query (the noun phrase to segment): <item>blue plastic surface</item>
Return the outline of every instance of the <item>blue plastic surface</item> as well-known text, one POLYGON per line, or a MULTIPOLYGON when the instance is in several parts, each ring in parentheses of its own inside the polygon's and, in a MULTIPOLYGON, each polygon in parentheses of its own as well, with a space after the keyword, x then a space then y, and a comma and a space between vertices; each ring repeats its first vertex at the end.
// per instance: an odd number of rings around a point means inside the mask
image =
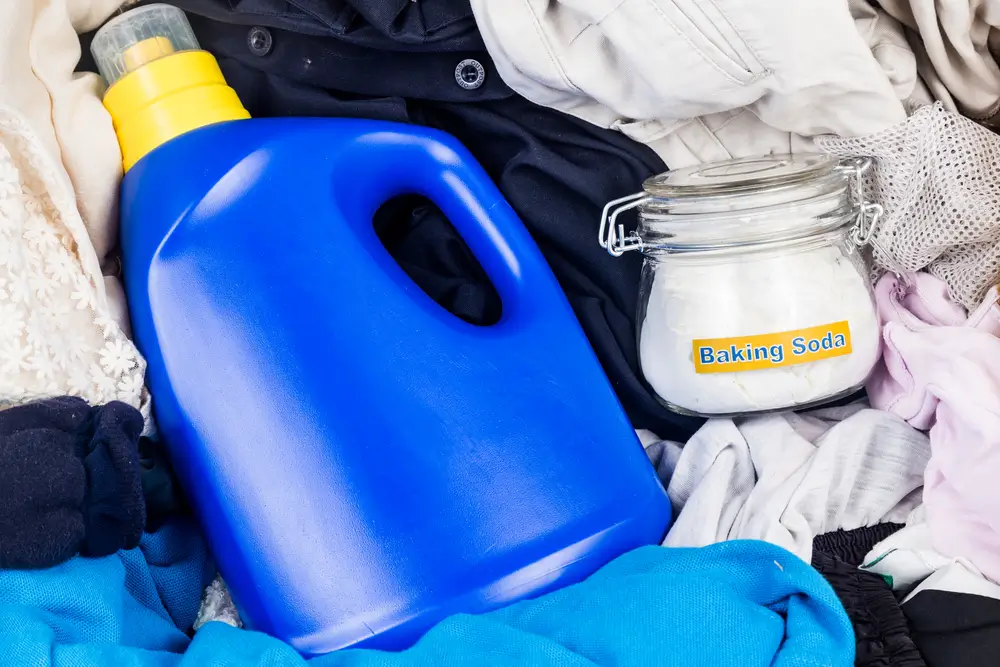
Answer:
POLYGON ((482 612, 580 580, 626 550, 660 541, 670 520, 669 502, 551 271, 524 227, 480 166, 454 138, 434 130, 382 122, 341 119, 258 119, 220 124, 190 132, 154 150, 126 174, 122 196, 122 244, 134 334, 146 359, 158 426, 245 622, 311 655, 354 645, 393 649, 407 647, 436 622, 455 612, 482 612), (373 213, 388 199, 402 193, 420 193, 439 205, 472 249, 502 297, 502 317, 495 326, 477 327, 453 317, 418 288, 384 249, 372 226, 373 213))

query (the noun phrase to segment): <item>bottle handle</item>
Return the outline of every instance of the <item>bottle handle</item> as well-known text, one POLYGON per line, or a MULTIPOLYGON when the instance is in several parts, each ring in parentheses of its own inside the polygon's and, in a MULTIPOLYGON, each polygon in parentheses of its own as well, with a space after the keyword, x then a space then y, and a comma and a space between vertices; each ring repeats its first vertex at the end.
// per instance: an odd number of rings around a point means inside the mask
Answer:
POLYGON ((338 199, 351 201, 358 206, 357 219, 371 220, 377 208, 393 197, 406 194, 422 195, 437 205, 456 229, 480 263, 499 294, 502 302, 502 322, 521 310, 529 300, 520 298, 529 284, 534 293, 556 282, 539 250, 521 221, 484 170, 467 150, 455 138, 435 130, 406 126, 405 130, 390 129, 367 133, 358 137, 353 150, 344 153, 350 180, 340 185, 347 188, 338 199), (541 271, 548 273, 548 280, 542 279, 541 271))

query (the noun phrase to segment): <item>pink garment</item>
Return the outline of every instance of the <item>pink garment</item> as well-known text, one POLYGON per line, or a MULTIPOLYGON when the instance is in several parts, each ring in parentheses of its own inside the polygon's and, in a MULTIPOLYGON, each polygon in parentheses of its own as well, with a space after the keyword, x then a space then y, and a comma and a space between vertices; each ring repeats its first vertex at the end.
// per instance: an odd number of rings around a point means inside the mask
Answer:
POLYGON ((966 318, 964 310, 947 296, 947 286, 935 277, 922 273, 912 276, 909 288, 892 275, 884 276, 876 285, 876 298, 883 327, 884 357, 867 385, 872 406, 898 415, 917 428, 930 430, 931 458, 924 476, 924 500, 933 546, 947 556, 968 558, 989 578, 1000 582, 1000 337, 1000 311, 997 287, 992 288, 981 306, 966 318))

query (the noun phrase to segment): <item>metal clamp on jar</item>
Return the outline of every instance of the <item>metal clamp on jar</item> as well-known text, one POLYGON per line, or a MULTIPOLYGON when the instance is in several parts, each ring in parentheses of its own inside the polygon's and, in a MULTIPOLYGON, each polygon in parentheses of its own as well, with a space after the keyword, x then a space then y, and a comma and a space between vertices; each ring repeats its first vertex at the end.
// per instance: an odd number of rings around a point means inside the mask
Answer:
POLYGON ((860 179, 867 162, 840 162, 823 154, 797 154, 733 160, 674 171, 652 177, 643 184, 643 192, 608 203, 601 220, 600 242, 614 257, 638 249, 644 256, 637 328, 640 363, 646 379, 665 405, 678 413, 706 416, 721 416, 801 408, 847 395, 862 387, 880 355, 880 331, 868 269, 859 248, 869 242, 882 207, 862 201, 860 179), (638 230, 627 234, 616 218, 628 209, 638 209, 638 230))

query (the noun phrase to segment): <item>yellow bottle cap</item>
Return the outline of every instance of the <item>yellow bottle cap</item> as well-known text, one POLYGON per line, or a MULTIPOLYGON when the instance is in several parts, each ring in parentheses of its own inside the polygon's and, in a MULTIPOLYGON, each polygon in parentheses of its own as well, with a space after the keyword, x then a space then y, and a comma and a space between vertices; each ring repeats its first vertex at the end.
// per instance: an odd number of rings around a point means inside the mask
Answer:
POLYGON ((250 118, 235 92, 227 85, 215 57, 201 49, 182 10, 169 5, 153 4, 128 11, 111 20, 97 32, 90 48, 100 71, 109 87, 103 99, 112 118, 118 138, 126 171, 153 149, 184 133, 213 123, 250 118))

